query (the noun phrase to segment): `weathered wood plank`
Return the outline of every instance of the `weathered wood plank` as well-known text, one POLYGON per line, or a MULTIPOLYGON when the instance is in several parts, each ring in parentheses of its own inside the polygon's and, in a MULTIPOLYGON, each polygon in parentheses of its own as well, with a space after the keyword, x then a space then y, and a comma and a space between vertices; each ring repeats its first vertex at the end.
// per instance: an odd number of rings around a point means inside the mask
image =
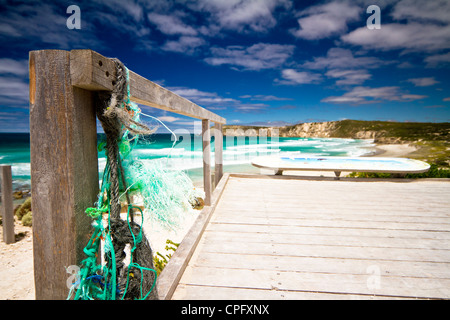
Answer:
MULTIPOLYGON (((268 218, 290 221, 290 222, 301 221, 305 219, 334 220, 347 221, 370 221, 379 222, 418 223, 441 224, 448 225, 450 232, 450 216, 445 215, 439 216, 431 215, 427 212, 421 212, 416 215, 406 213, 401 215, 396 212, 391 213, 387 212, 374 211, 369 214, 365 212, 354 212, 348 213, 348 210, 335 211, 331 209, 329 212, 316 210, 312 213, 307 208, 303 208, 300 210, 266 210, 266 214, 268 218)), ((217 215, 213 221, 219 222, 223 215, 227 220, 232 218, 242 216, 244 211, 246 217, 260 218, 262 213, 252 210, 241 210, 239 213, 224 207, 220 215, 217 215)))
POLYGON ((210 223, 207 230, 216 231, 226 231, 260 233, 279 233, 288 236, 294 234, 300 234, 307 235, 311 234, 326 235, 341 236, 345 235, 350 236, 386 237, 426 239, 431 239, 450 240, 450 232, 430 232, 419 230, 387 230, 379 229, 357 228, 343 228, 325 227, 281 226, 255 225, 253 224, 226 224, 210 223))
POLYGON ((265 246, 260 243, 244 242, 239 243, 231 242, 214 243, 208 242, 202 247, 203 252, 220 253, 236 253, 262 255, 287 256, 316 257, 320 257, 346 259, 391 260, 396 261, 418 261, 431 262, 450 263, 450 251, 437 249, 433 250, 417 248, 390 248, 368 247, 344 246, 340 246, 317 244, 310 244, 272 243, 269 238, 265 246))
POLYGON ((435 279, 408 277, 394 277, 384 276, 379 278, 379 285, 370 283, 373 275, 369 274, 364 275, 297 272, 262 270, 255 271, 246 269, 195 267, 188 266, 180 282, 181 284, 194 285, 264 289, 288 290, 320 292, 376 295, 425 298, 450 298, 450 279, 435 279))
POLYGON ((448 243, 439 239, 410 238, 388 237, 378 237, 343 235, 336 236, 332 234, 291 234, 287 235, 282 233, 261 233, 221 231, 216 230, 214 231, 206 230, 204 236, 208 241, 217 242, 222 242, 226 241, 233 242, 244 242, 267 243, 269 238, 270 243, 283 243, 317 244, 343 246, 376 247, 383 248, 418 248, 434 250, 435 249, 450 250, 448 243))
POLYGON ((0 179, 1 183, 0 188, 2 194, 1 213, 2 217, 3 233, 3 240, 6 244, 10 244, 15 242, 14 222, 13 201, 12 178, 11 166, 0 166, 0 179))
POLYGON ((203 184, 205 195, 204 202, 206 206, 210 206, 211 204, 212 185, 211 176, 211 144, 210 121, 205 118, 202 122, 202 141, 203 163, 203 184))
POLYGON ((180 284, 173 297, 174 300, 190 299, 195 300, 205 300, 213 298, 220 300, 331 300, 358 300, 387 299, 391 300, 410 299, 415 299, 410 297, 397 297, 376 295, 362 295, 326 292, 291 291, 287 290, 243 288, 238 288, 206 286, 202 285, 203 286, 180 284))
POLYGON ((255 255, 257 254, 221 253, 203 252, 198 258, 190 264, 194 267, 201 266, 205 267, 218 268, 222 267, 239 269, 264 270, 308 272, 343 274, 354 274, 365 275, 369 274, 370 268, 376 266, 379 270, 381 276, 417 277, 441 279, 450 279, 450 263, 443 265, 439 263, 416 261, 417 262, 405 261, 394 261, 359 259, 343 259, 337 260, 333 258, 315 257, 287 256, 255 255))
POLYGON ((448 182, 406 183, 391 182, 375 183, 297 180, 265 179, 237 179, 232 175, 186 271, 173 297, 188 298, 197 297, 205 299, 216 298, 225 292, 267 298, 280 298, 279 293, 291 293, 305 298, 312 293, 331 298, 349 297, 404 298, 450 298, 450 230, 449 201, 444 196, 450 189, 448 182), (372 202, 372 206, 367 211, 367 202, 372 202), (350 202, 345 198, 346 194, 351 194, 350 202), (378 284, 373 287, 373 276, 378 284))
POLYGON ((215 123, 214 132, 215 139, 214 143, 215 145, 215 156, 214 154, 215 162, 215 185, 217 185, 223 175, 223 141, 222 124, 220 123, 215 123))
MULTIPOLYGON (((227 123, 225 119, 166 89, 130 70, 130 88, 131 100, 141 104, 199 119, 207 119, 219 123, 227 123)), ((113 88, 113 83, 115 72, 115 66, 113 61, 91 50, 72 50, 70 55, 71 57, 71 76, 73 85, 88 90, 106 90, 111 91, 113 88)))
POLYGON ((96 200, 98 191, 98 172, 96 122, 92 92, 72 86, 70 74, 70 52, 57 50, 30 51, 30 87, 34 89, 30 91, 30 139, 31 171, 33 214, 33 241, 36 299, 65 299, 68 293, 66 268, 71 265, 78 265, 84 257, 83 248, 89 239, 91 228, 91 220, 85 213, 85 209, 93 205, 96 200))
POLYGON ((232 216, 231 217, 225 216, 216 216, 212 222, 217 223, 251 224, 279 226, 327 227, 342 228, 356 228, 392 230, 400 229, 401 230, 412 230, 435 231, 450 232, 450 224, 446 223, 433 223, 435 224, 420 222, 422 223, 387 221, 355 220, 346 220, 334 219, 331 217, 328 219, 314 219, 314 217, 309 218, 298 219, 262 217, 232 216))

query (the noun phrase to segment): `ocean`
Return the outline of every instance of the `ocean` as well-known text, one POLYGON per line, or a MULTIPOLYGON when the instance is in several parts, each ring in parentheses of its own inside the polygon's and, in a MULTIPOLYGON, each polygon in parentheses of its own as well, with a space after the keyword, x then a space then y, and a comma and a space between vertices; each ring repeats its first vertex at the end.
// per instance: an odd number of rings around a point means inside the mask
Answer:
MULTIPOLYGON (((247 173, 259 173, 259 169, 252 166, 250 162, 252 158, 264 155, 277 155, 281 156, 294 155, 315 156, 360 156, 372 152, 374 145, 372 141, 368 140, 325 138, 241 137, 233 137, 225 136, 223 140, 223 158, 224 172, 247 173)), ((195 185, 202 186, 202 143, 201 136, 187 133, 179 135, 174 147, 174 140, 172 134, 154 134, 140 141, 134 150, 135 157, 139 157, 143 162, 149 165, 156 160, 162 161, 170 168, 176 170, 185 170, 195 185)), ((18 190, 30 189, 30 141, 28 133, 0 133, 0 165, 12 165, 13 189, 18 190)), ((101 174, 106 163, 106 158, 104 152, 99 152, 99 170, 101 174)), ((214 163, 214 136, 211 144, 212 164, 214 163)), ((98 134, 98 140, 104 139, 104 134, 98 134)))

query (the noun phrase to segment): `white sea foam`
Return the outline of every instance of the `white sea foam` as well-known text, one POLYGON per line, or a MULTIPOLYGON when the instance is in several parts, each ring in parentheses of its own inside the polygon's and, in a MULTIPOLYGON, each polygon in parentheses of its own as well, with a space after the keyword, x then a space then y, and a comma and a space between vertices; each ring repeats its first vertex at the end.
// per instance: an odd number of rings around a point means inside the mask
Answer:
POLYGON ((174 156, 183 156, 190 152, 188 152, 183 148, 164 148, 160 149, 136 149, 133 151, 135 155, 140 156, 138 155, 153 156, 165 156, 169 155, 174 156))
POLYGON ((30 163, 13 163, 11 168, 13 177, 14 176, 30 176, 31 172, 30 163))
MULTIPOLYGON (((307 155, 310 156, 326 156, 332 154, 337 154, 341 156, 361 156, 372 152, 371 148, 375 147, 374 140, 369 139, 365 140, 324 138, 311 139, 313 138, 287 139, 282 138, 270 140, 259 139, 259 145, 256 139, 238 140, 239 145, 227 145, 227 138, 224 139, 223 162, 224 166, 241 165, 248 166, 253 158, 266 155, 289 156, 307 155)), ((167 147, 159 149, 147 148, 141 146, 133 151, 136 158, 141 160, 144 164, 151 165, 152 158, 162 158, 167 157, 167 161, 166 165, 170 168, 176 170, 182 170, 197 169, 203 166, 201 143, 200 146, 194 144, 195 150, 190 150, 191 146, 190 144, 184 146, 178 145, 174 148, 167 147)), ((30 163, 11 163, 12 167, 13 180, 21 179, 29 184, 30 168, 30 163)), ((107 162, 106 157, 101 155, 98 160, 99 172, 102 174, 107 162)), ((215 161, 214 144, 212 144, 211 161, 213 167, 215 161)), ((4 160, 11 155, 2 154, 0 158, 4 160)), ((228 140, 228 144, 237 142, 234 138, 233 140, 228 140)))

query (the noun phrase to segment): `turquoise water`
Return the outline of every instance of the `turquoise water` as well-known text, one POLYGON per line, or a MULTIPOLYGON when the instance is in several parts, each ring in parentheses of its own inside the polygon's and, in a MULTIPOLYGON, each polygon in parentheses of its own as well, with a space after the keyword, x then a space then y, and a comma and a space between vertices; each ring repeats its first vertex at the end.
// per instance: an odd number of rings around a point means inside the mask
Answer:
MULTIPOLYGON (((265 155, 292 156, 360 156, 370 152, 373 145, 371 141, 365 140, 322 138, 282 138, 234 137, 224 137, 223 142, 224 149, 223 156, 224 172, 260 172, 250 164, 252 158, 265 155)), ((173 149, 174 140, 171 134, 155 134, 139 142, 135 149, 135 156, 148 165, 158 159, 163 162, 169 167, 175 169, 185 170, 196 185, 201 184, 202 178, 202 145, 201 136, 190 134, 178 135, 178 141, 173 149)), ((0 164, 12 165, 13 183, 13 189, 30 189, 30 158, 29 133, 0 133, 0 164)), ((99 152, 99 170, 102 171, 106 162, 106 158, 103 152, 99 152)), ((211 143, 212 165, 214 162, 214 143, 211 143)), ((98 140, 102 139, 104 135, 98 134, 98 140)))

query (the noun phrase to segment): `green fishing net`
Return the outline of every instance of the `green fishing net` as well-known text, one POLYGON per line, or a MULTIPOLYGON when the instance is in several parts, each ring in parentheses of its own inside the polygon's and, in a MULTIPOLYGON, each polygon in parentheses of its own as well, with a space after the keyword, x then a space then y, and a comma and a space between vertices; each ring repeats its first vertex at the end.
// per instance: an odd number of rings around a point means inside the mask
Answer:
MULTIPOLYGON (((120 139, 117 143, 118 151, 119 191, 122 208, 127 208, 120 214, 120 218, 111 216, 112 188, 110 158, 107 162, 103 174, 101 189, 95 207, 86 209, 86 214, 92 218, 93 233, 84 250, 86 257, 81 263, 78 280, 71 285, 68 298, 101 300, 134 299, 145 299, 152 295, 155 296, 156 272, 152 267, 150 246, 145 236, 144 226, 153 226, 172 231, 180 227, 198 197, 204 194, 194 187, 192 182, 185 172, 178 170, 170 170, 165 159, 147 161, 143 162, 132 152, 143 132, 147 134, 139 118, 141 111, 138 106, 130 101, 128 70, 123 67, 126 72, 126 97, 114 107, 115 96, 111 96, 111 105, 103 114, 112 114, 119 120, 121 133, 120 139), (119 251, 116 241, 128 236, 128 265, 124 264, 125 245, 121 246, 119 251), (97 256, 103 252, 101 259, 97 256)), ((98 145, 99 151, 105 151, 107 158, 110 156, 107 143, 101 140, 98 145)), ((151 233, 152 229, 145 232, 151 233)))

